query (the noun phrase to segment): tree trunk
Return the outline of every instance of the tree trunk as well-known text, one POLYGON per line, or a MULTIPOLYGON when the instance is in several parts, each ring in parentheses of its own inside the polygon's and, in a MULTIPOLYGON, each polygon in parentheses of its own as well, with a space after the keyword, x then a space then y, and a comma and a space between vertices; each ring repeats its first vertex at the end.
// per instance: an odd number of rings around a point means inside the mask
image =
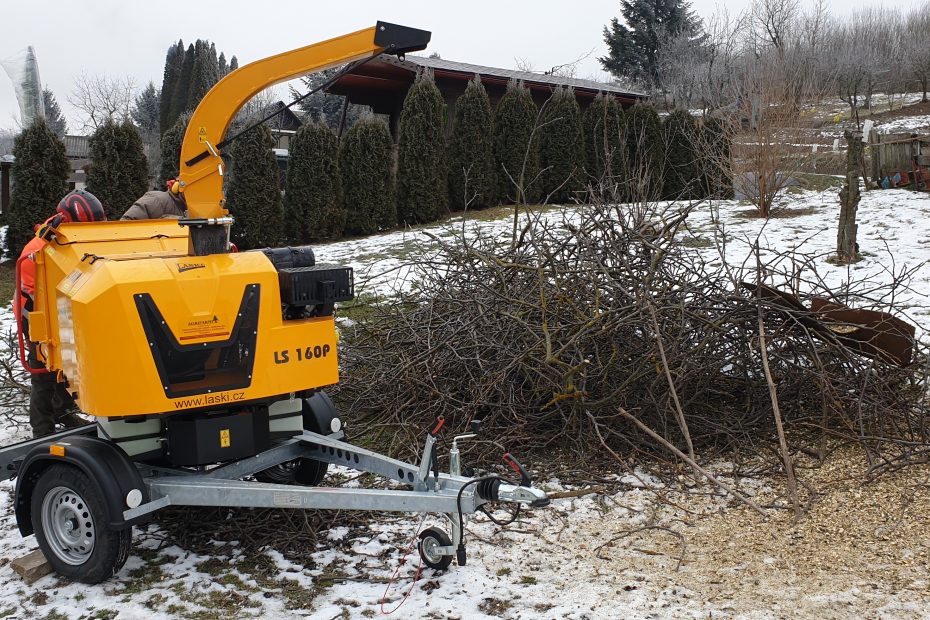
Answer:
POLYGON ((843 133, 848 143, 845 183, 840 192, 840 211, 837 241, 837 261, 843 263, 851 263, 859 260, 858 252, 856 214, 861 196, 859 186, 860 159, 862 150, 862 142, 859 134, 847 131, 843 133))

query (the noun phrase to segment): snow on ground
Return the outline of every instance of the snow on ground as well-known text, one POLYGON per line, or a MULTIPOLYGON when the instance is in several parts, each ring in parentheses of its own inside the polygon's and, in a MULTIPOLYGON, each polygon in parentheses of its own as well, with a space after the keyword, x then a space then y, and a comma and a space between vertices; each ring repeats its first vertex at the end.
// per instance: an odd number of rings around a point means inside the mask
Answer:
POLYGON ((907 116, 880 123, 876 126, 881 133, 903 132, 920 130, 924 130, 930 127, 930 115, 922 115, 918 116, 907 116))
MULTIPOLYGON (((850 266, 834 266, 826 260, 835 252, 838 215, 838 187, 822 191, 796 190, 781 197, 774 209, 792 217, 774 217, 768 221, 752 216, 752 206, 746 201, 718 201, 699 205, 689 218, 685 236, 690 236, 689 243, 709 260, 720 260, 714 236, 723 234, 727 243, 727 264, 738 267, 750 256, 753 242, 759 237, 760 246, 784 251, 792 250, 816 256, 815 267, 835 291, 851 278, 868 278, 878 283, 889 282, 893 273, 905 268, 916 268, 910 290, 897 299, 903 301, 915 318, 930 316, 930 307, 923 303, 930 295, 930 195, 902 189, 863 191, 858 213, 858 237, 863 260, 850 266)), ((376 295, 387 294, 397 286, 405 288, 410 286, 409 257, 419 252, 428 252, 434 237, 448 237, 462 229, 507 239, 513 228, 512 215, 488 221, 457 217, 445 224, 394 232, 369 238, 324 244, 315 248, 318 262, 348 264, 355 269, 358 293, 376 295)), ((566 216, 558 210, 548 210, 540 216, 552 222, 559 222, 566 216)))
MULTIPOLYGON (((930 563, 930 537, 924 526, 927 480, 890 478, 888 492, 863 519, 847 512, 869 488, 857 483, 814 504, 810 528, 792 526, 780 512, 766 523, 705 487, 666 487, 642 473, 635 477, 617 470, 608 494, 554 500, 549 508, 526 511, 520 521, 502 531, 482 517, 468 525, 469 563, 440 574, 425 568, 413 583, 419 559, 414 549, 392 585, 388 583, 421 523, 419 518, 388 516, 330 529, 317 551, 303 562, 291 562, 272 549, 256 556, 235 551, 235 541, 216 541, 233 547, 232 557, 200 555, 163 542, 163 532, 155 525, 136 531, 130 560, 115 578, 98 586, 77 585, 50 575, 27 587, 8 567, 9 561, 36 547, 34 537, 20 538, 11 507, 12 481, 0 485, 0 618, 210 618, 251 617, 372 618, 403 604, 393 618, 572 618, 751 618, 818 617, 930 618, 926 577, 930 563)), ((797 249, 816 255, 815 264, 833 286, 840 287, 852 274, 884 282, 905 265, 916 268, 911 290, 903 294, 911 317, 927 327, 930 313, 930 195, 898 190, 864 192, 859 211, 859 240, 865 260, 847 268, 825 262, 834 249, 838 202, 835 188, 821 192, 801 191, 782 200, 796 215, 765 221, 745 215, 750 205, 733 201, 700 206, 690 218, 689 243, 713 260, 715 234, 727 238, 727 263, 741 265, 755 240, 779 250, 797 249)), ((428 234, 443 236, 460 226, 506 237, 513 223, 507 216, 486 221, 457 218, 446 224, 318 246, 318 261, 354 265, 363 293, 382 294, 409 276, 405 261, 431 243, 428 234)), ((770 503, 775 492, 759 481, 725 478, 748 495, 770 503)), ((0 430, 0 444, 5 445, 26 437, 25 425, 0 430)), ((567 481, 549 480, 546 488, 563 492, 567 481)), ((0 312, 0 329, 11 326, 10 312, 0 312)), ((714 472, 726 477, 727 464, 717 463, 714 472)), ((543 216, 558 221, 560 211, 549 210, 543 216)))

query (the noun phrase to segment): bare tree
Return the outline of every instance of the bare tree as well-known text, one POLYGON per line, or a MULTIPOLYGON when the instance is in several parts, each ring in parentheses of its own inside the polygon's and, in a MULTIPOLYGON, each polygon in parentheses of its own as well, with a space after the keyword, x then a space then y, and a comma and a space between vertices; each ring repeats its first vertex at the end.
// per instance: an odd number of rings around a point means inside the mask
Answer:
MULTIPOLYGON (((261 91, 244 104, 237 113, 234 120, 234 124, 250 124, 269 114, 273 111, 271 107, 280 100, 280 94, 275 86, 273 86, 261 91)), ((270 127, 276 128, 275 121, 280 117, 276 117, 268 121, 270 127)))
POLYGON ((67 98, 68 102, 82 113, 82 129, 93 131, 108 120, 123 121, 131 119, 131 112, 137 89, 134 80, 130 77, 115 78, 104 75, 91 75, 83 72, 75 81, 74 88, 67 98))
POLYGON ((930 35, 930 3, 926 3, 908 12, 905 18, 903 37, 904 42, 902 55, 910 71, 919 84, 922 95, 922 102, 928 102, 928 89, 930 89, 930 35))
POLYGON ((748 9, 745 33, 747 46, 758 55, 768 48, 773 48, 783 55, 789 43, 800 11, 798 0, 755 0, 748 9))
POLYGON ((702 92, 703 67, 709 62, 711 51, 703 41, 696 40, 691 36, 682 34, 673 38, 658 51, 657 58, 659 81, 665 87, 658 93, 664 100, 667 108, 691 109, 692 105, 700 101, 702 92))

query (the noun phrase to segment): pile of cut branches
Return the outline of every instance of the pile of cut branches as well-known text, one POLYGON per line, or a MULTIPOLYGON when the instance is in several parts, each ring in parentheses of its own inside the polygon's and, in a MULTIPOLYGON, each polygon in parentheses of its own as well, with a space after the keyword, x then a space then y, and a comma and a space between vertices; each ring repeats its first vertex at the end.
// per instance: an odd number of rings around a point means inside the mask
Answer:
POLYGON ((854 352, 826 330, 813 330, 793 312, 741 285, 744 281, 788 289, 804 302, 815 296, 852 306, 902 315, 898 299, 907 285, 908 271, 892 274, 881 282, 851 279, 839 290, 830 290, 815 268, 822 258, 757 247, 740 268, 727 264, 722 234, 712 248, 695 248, 681 243, 691 206, 655 204, 594 204, 569 210, 514 214, 514 230, 503 235, 463 230, 429 241, 414 260, 411 282, 372 307, 366 318, 343 330, 342 381, 336 395, 356 431, 370 434, 379 447, 411 457, 429 424, 442 414, 453 429, 463 429, 472 418, 485 421, 484 435, 517 451, 568 450, 583 458, 600 456, 699 459, 724 452, 771 454, 773 466, 782 466, 786 450, 778 448, 781 437, 790 451, 822 456, 831 439, 861 442, 875 467, 926 451, 930 430, 927 425, 928 355, 921 342, 913 342, 912 364, 902 367, 854 352), (760 341, 766 345, 768 372, 763 365, 760 341))

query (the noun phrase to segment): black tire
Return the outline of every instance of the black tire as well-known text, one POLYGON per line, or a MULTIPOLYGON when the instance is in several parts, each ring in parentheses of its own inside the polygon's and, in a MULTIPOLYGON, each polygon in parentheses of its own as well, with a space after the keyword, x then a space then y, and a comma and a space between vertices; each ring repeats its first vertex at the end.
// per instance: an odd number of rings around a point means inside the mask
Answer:
POLYGON ((95 485, 81 470, 69 465, 55 464, 43 471, 33 491, 31 499, 31 518, 34 531, 41 551, 57 573, 72 580, 95 585, 116 574, 128 559, 132 535, 132 528, 116 531, 107 528, 107 515, 104 499, 95 485))
POLYGON ((261 482, 280 484, 294 484, 306 486, 318 486, 323 480, 328 469, 328 463, 311 459, 301 458, 283 463, 255 474, 255 479, 261 482))
POLYGON ((419 535, 418 551, 423 562, 426 566, 435 570, 446 570, 450 565, 453 558, 452 554, 447 555, 443 555, 431 550, 436 547, 448 547, 452 545, 451 537, 442 529, 435 527, 431 527, 422 531, 419 535))

